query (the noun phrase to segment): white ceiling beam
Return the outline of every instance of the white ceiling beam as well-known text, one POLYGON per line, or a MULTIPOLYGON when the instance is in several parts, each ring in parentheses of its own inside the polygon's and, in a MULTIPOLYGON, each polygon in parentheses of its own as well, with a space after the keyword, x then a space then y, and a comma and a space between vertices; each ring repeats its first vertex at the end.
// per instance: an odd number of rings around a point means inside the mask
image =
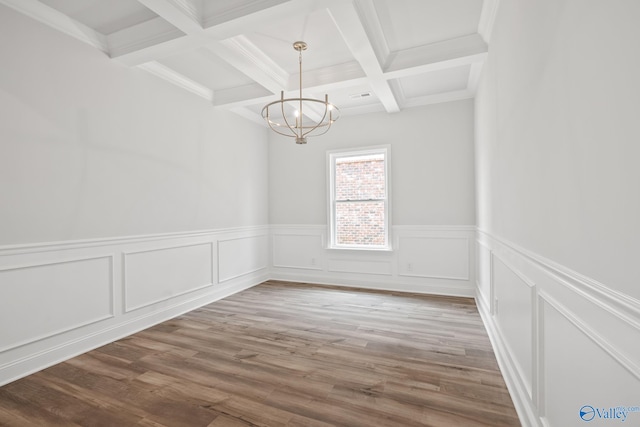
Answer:
POLYGON ((236 0, 232 3, 228 1, 226 2, 209 1, 208 7, 206 11, 206 16, 203 17, 203 23, 205 28, 212 27, 268 9, 276 7, 290 3, 290 0, 258 0, 248 1, 236 0))
MULTIPOLYGON (((183 38, 184 33, 161 17, 157 17, 152 19, 130 27, 118 31, 107 36, 111 57, 120 59, 128 54, 137 52, 144 49, 156 50, 158 46, 166 43, 170 43, 183 38)), ((138 64, 127 64, 130 65, 140 65, 138 64)))
POLYGON ((186 34, 197 34, 203 31, 202 24, 202 11, 200 5, 193 0, 137 0, 142 4, 154 12, 174 26, 186 34))
POLYGON ((396 112, 400 110, 397 100, 383 73, 382 68, 367 34, 358 14, 352 2, 343 2, 338 5, 331 7, 329 12, 338 28, 351 52, 362 68, 369 79, 373 91, 389 113, 396 112))
POLYGON ((153 61, 140 65, 138 68, 142 69, 163 79, 181 88, 191 92, 213 103, 213 96, 214 94, 212 90, 188 78, 181 74, 176 72, 170 68, 163 65, 157 62, 153 61))
POLYGON ((403 108, 409 108, 427 105, 473 98, 474 94, 467 89, 461 89, 463 90, 451 91, 441 93, 408 98, 402 100, 402 104, 403 108))
POLYGON ((225 40, 214 45, 204 47, 204 49, 211 51, 217 56, 222 59, 253 80, 273 93, 278 93, 286 88, 289 77, 288 73, 266 55, 247 38, 241 35, 230 39, 225 40))
MULTIPOLYGON (((333 84, 337 84, 346 81, 351 81, 366 77, 362 69, 357 61, 353 61, 345 63, 303 72, 303 88, 316 88, 320 86, 327 86, 333 84)), ((292 90, 299 87, 299 72, 289 76, 289 81, 286 87, 292 90)))
POLYGON ((388 66, 385 71, 385 78, 390 79, 400 78, 442 69, 465 65, 483 61, 488 51, 488 47, 480 35, 475 34, 466 36, 392 53, 388 61, 388 66))
POLYGON ((468 81, 467 85, 467 89, 474 94, 478 91, 477 90, 481 74, 482 69, 484 65, 484 62, 477 62, 472 64, 469 73, 468 81))
POLYGON ((270 92, 260 85, 254 83, 233 88, 223 89, 214 91, 214 99, 213 101, 215 106, 224 109, 230 109, 238 107, 245 107, 258 104, 263 105, 274 100, 274 95, 270 92))
POLYGON ((221 40, 252 32, 268 23, 276 22, 284 17, 301 15, 305 16, 317 10, 324 9, 334 4, 339 4, 345 0, 259 0, 253 2, 246 7, 234 9, 233 13, 204 17, 204 24, 206 35, 216 40, 221 40))
MULTIPOLYGON (((112 57, 130 66, 138 65, 202 46, 213 44, 221 40, 252 32, 257 28, 268 22, 272 22, 283 16, 299 14, 307 14, 315 10, 326 8, 327 6, 344 0, 327 0, 323 1, 309 0, 261 0, 263 1, 251 2, 250 7, 233 8, 233 13, 226 13, 219 16, 202 16, 203 31, 195 33, 184 32, 183 36, 165 41, 160 41, 154 45, 141 45, 135 50, 130 49, 113 54, 112 57)), ((182 27, 188 29, 187 24, 182 27)), ((21 0, 11 0, 16 2, 21 0)))
POLYGON ((357 115, 363 114, 378 113, 385 112, 384 108, 381 104, 376 102, 376 103, 359 106, 354 106, 340 109, 340 113, 341 117, 357 115))
POLYGON ((60 12, 36 0, 0 0, 0 4, 3 4, 21 13, 92 46, 109 55, 109 47, 106 36, 60 12))
MULTIPOLYGON (((263 89, 261 94, 254 91, 250 92, 247 91, 247 86, 241 86, 243 87, 226 89, 221 91, 215 91, 214 96, 214 103, 217 107, 225 109, 232 109, 238 107, 243 107, 253 105, 258 105, 262 106, 268 103, 280 98, 280 94, 275 95, 270 93, 266 94, 266 90, 263 89), (255 95, 252 99, 251 95, 255 95)), ((314 93, 326 93, 330 91, 335 91, 368 84, 369 80, 365 77, 358 78, 332 83, 326 83, 315 86, 304 86, 304 96, 314 93)), ((295 90, 285 91, 285 98, 298 96, 298 89, 295 90)), ((324 99, 324 94, 322 97, 317 99, 324 99)), ((331 98, 328 101, 333 102, 331 98)))
POLYGON ((382 26, 373 0, 355 0, 355 5, 361 20, 363 26, 367 34, 372 47, 380 64, 384 65, 391 52, 386 40, 382 26))
MULTIPOLYGON (((160 41, 156 44, 146 43, 128 47, 111 53, 111 58, 123 64, 131 67, 154 61, 195 48, 209 42, 203 40, 201 36, 190 36, 178 35, 174 37, 167 37, 166 41, 160 41)), ((174 28, 175 31, 180 31, 178 30, 174 28)))

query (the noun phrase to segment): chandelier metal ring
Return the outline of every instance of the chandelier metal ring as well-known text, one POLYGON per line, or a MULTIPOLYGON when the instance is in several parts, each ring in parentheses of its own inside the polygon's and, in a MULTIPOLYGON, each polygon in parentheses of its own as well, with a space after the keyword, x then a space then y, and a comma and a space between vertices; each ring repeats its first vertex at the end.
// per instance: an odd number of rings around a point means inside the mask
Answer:
POLYGON ((312 98, 306 98, 302 96, 302 51, 307 49, 307 44, 302 41, 293 42, 294 49, 299 52, 299 98, 284 98, 284 91, 281 91, 281 98, 264 106, 261 113, 262 117, 273 131, 281 135, 295 138, 296 144, 307 144, 307 137, 322 135, 327 132, 331 126, 339 117, 339 109, 334 105, 330 103, 326 94, 324 101, 312 98))

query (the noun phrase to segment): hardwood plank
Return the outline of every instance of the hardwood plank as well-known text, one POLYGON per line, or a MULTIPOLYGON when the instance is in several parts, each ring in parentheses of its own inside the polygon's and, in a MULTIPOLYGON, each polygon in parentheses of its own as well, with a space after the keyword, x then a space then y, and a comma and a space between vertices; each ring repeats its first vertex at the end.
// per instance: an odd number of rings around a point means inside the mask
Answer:
POLYGON ((38 425, 95 426, 103 425, 244 427, 249 426, 394 426, 519 426, 517 415, 501 375, 487 335, 472 299, 399 293, 270 281, 87 353, 0 388, 0 425, 13 426, 38 425))

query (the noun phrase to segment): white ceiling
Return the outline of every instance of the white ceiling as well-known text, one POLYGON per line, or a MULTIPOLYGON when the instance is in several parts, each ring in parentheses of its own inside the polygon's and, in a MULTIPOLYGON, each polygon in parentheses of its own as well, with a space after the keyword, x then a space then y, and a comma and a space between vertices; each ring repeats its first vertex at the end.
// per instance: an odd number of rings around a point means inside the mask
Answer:
POLYGON ((473 97, 479 73, 487 52, 490 29, 498 0, 0 0, 4 4, 91 45, 118 61, 132 67, 139 67, 210 101, 217 108, 229 110, 262 124, 260 113, 263 105, 280 97, 280 90, 293 94, 298 90, 298 54, 292 47, 293 41, 304 40, 310 47, 303 54, 303 76, 304 96, 323 98, 326 92, 331 102, 339 107, 343 116, 379 111, 396 112, 406 108, 473 97))

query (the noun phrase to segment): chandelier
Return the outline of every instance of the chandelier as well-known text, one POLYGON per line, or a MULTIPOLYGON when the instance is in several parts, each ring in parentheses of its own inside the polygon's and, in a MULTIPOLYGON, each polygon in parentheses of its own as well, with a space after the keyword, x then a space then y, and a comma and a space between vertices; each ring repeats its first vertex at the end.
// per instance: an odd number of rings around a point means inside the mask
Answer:
POLYGON ((307 50, 307 44, 300 40, 292 44, 294 49, 299 52, 299 98, 284 98, 284 91, 281 91, 281 98, 264 106, 261 113, 271 129, 281 135, 295 138, 296 144, 307 144, 307 137, 318 136, 327 132, 331 126, 339 117, 339 109, 329 102, 327 94, 323 100, 302 97, 302 51, 307 50))

